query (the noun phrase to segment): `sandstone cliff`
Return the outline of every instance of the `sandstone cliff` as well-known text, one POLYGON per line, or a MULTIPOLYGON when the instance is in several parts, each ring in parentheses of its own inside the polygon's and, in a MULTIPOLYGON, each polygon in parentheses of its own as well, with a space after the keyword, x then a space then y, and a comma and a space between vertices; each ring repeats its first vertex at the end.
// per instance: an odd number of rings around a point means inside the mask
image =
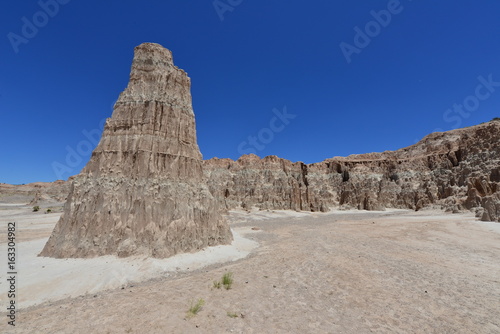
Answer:
POLYGON ((186 73, 174 65, 171 52, 157 44, 146 43, 136 47, 128 86, 116 102, 112 117, 107 120, 102 137, 88 164, 74 180, 61 218, 40 255, 55 257, 87 257, 114 254, 121 256, 140 254, 157 257, 167 257, 180 252, 188 252, 215 245, 231 243, 232 237, 229 227, 220 214, 217 204, 203 179, 202 158, 196 139, 195 121, 191 103, 190 80, 186 73))
POLYGON ((236 161, 216 158, 204 162, 204 170, 211 191, 223 207, 228 209, 237 207, 248 208, 255 206, 262 209, 285 209, 315 211, 327 211, 334 208, 353 208, 365 210, 381 210, 388 208, 421 209, 435 204, 448 211, 474 210, 482 220, 500 221, 500 122, 494 121, 477 126, 440 133, 433 133, 414 145, 397 151, 337 157, 313 164, 295 163, 271 155, 262 159, 254 155, 243 156, 236 161))

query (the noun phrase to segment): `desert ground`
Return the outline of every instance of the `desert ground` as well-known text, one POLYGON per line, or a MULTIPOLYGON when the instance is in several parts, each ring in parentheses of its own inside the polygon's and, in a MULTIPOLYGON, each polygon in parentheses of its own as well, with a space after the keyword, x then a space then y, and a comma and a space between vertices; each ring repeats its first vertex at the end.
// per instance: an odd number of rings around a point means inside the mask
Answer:
MULTIPOLYGON (((287 211, 231 211, 228 216, 235 238, 232 245, 209 248, 195 254, 184 254, 169 259, 119 258, 109 256, 91 259, 57 259, 37 257, 61 213, 31 212, 31 206, 12 204, 0 204, 1 240, 1 258, 6 259, 6 222, 17 222, 18 273, 18 312, 15 330, 7 325, 6 313, 2 311, 0 332, 9 333, 354 333, 500 333, 500 224, 480 222, 471 214, 448 214, 435 210, 420 211, 390 210, 382 212, 352 211, 335 211, 327 213, 307 213, 287 211), (229 290, 214 288, 214 282, 229 272, 233 274, 234 282, 229 290), (196 315, 188 314, 189 307, 201 298, 205 303, 196 315)), ((0 275, 0 299, 3 311, 6 304, 6 263, 0 275)))

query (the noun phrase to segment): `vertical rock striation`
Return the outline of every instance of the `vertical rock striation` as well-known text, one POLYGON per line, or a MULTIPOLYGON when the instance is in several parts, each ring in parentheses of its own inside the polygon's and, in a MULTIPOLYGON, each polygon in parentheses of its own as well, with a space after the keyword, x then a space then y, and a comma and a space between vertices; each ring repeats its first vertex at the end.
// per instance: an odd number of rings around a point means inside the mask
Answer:
POLYGON ((287 209, 313 211, 326 211, 336 208, 349 208, 365 210, 382 210, 386 208, 419 209, 431 206, 437 206, 452 212, 472 209, 481 220, 500 221, 500 121, 493 121, 476 126, 440 133, 431 134, 415 145, 392 152, 372 153, 328 159, 322 162, 308 165, 298 162, 294 163, 274 156, 269 156, 262 159, 254 155, 243 156, 236 161, 216 158, 204 161, 204 169, 210 190, 223 206, 229 209, 238 207, 249 208, 254 206, 263 209, 287 209))
POLYGON ((168 257, 180 252, 188 252, 215 245, 231 243, 232 235, 227 224, 220 214, 217 203, 208 189, 202 170, 202 157, 197 144, 194 114, 192 108, 189 78, 185 72, 174 66, 171 52, 158 44, 146 43, 136 47, 128 86, 116 102, 112 117, 107 120, 102 137, 89 162, 74 181, 62 216, 40 255, 54 257, 88 257, 112 254, 127 256, 139 254, 156 257, 168 257))

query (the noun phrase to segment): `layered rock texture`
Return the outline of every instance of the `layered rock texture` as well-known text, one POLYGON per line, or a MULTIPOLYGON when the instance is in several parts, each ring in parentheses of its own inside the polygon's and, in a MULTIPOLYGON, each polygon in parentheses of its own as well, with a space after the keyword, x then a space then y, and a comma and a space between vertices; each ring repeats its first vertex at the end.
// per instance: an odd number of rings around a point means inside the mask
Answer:
POLYGON ((168 257, 180 252, 188 252, 211 246, 231 243, 232 235, 227 224, 220 214, 217 202, 209 191, 203 178, 202 157, 197 144, 194 114, 192 108, 189 78, 185 72, 174 66, 171 52, 157 44, 146 43, 136 47, 128 86, 116 102, 112 117, 107 120, 102 137, 88 164, 74 180, 62 216, 40 255, 54 257, 88 257, 112 254, 127 256, 139 254, 156 257, 168 257))
POLYGON ((494 121, 482 125, 440 133, 433 133, 414 145, 397 151, 337 157, 313 164, 295 163, 271 155, 262 159, 254 155, 243 156, 236 161, 216 158, 204 162, 204 170, 211 192, 219 201, 221 206, 228 209, 235 208, 285 209, 315 211, 328 211, 332 209, 343 209, 382 210, 386 208, 419 209, 431 206, 439 206, 448 211, 472 210, 484 221, 500 221, 500 122, 494 121))
MULTIPOLYGON (((415 145, 397 151, 337 157, 313 164, 295 163, 272 155, 262 159, 254 155, 243 156, 236 161, 216 158, 204 162, 197 144, 194 114, 192 109, 189 78, 185 72, 174 66, 171 52, 157 44, 145 43, 136 48, 128 86, 116 103, 112 117, 107 120, 101 140, 86 167, 71 182, 25 189, 34 204, 43 197, 61 199, 71 183, 63 214, 40 255, 55 257, 89 257, 112 254, 120 256, 140 255, 166 257, 215 245, 231 243, 231 231, 221 215, 225 210, 234 208, 287 209, 325 212, 334 209, 382 210, 386 208, 419 209, 436 206, 452 212, 471 210, 481 219, 487 221, 500 221, 500 122, 494 121, 468 128, 431 134, 415 145)), ((16 189, 4 184, 0 189, 5 193, 16 193, 16 189)))
POLYGON ((65 201, 69 192, 70 186, 70 182, 59 180, 51 183, 41 182, 19 185, 13 185, 0 183, 0 203, 22 203, 32 205, 45 204, 60 203, 65 201))

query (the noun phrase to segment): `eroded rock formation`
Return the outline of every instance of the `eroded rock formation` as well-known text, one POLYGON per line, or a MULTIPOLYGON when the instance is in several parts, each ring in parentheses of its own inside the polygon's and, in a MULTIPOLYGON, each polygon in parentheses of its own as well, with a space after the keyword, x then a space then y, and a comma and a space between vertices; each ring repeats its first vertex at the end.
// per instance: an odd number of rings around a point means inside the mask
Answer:
POLYGON ((435 205, 449 211, 474 210, 482 220, 500 221, 500 122, 492 121, 481 125, 442 133, 433 133, 414 145, 397 151, 337 157, 313 164, 294 163, 271 155, 262 159, 254 155, 243 156, 236 161, 216 158, 204 162, 204 169, 211 191, 223 207, 230 208, 255 206, 262 209, 286 209, 316 211, 326 211, 336 208, 353 208, 367 210, 382 210, 386 208, 419 209, 435 205))
POLYGON ((185 72, 174 66, 171 52, 157 44, 146 43, 136 47, 128 86, 116 102, 112 117, 107 120, 102 137, 89 162, 79 175, 75 177, 62 216, 40 255, 54 257, 88 257, 111 254, 122 256, 141 254, 157 257, 167 257, 180 252, 188 252, 215 245, 231 243, 232 237, 229 227, 220 214, 218 206, 203 178, 202 157, 197 144, 194 114, 192 108, 189 78, 185 72))
POLYGON ((69 192, 70 186, 70 182, 59 180, 51 183, 45 182, 41 182, 19 185, 15 185, 0 183, 0 203, 22 203, 31 205, 46 204, 59 203, 65 201, 69 192))

